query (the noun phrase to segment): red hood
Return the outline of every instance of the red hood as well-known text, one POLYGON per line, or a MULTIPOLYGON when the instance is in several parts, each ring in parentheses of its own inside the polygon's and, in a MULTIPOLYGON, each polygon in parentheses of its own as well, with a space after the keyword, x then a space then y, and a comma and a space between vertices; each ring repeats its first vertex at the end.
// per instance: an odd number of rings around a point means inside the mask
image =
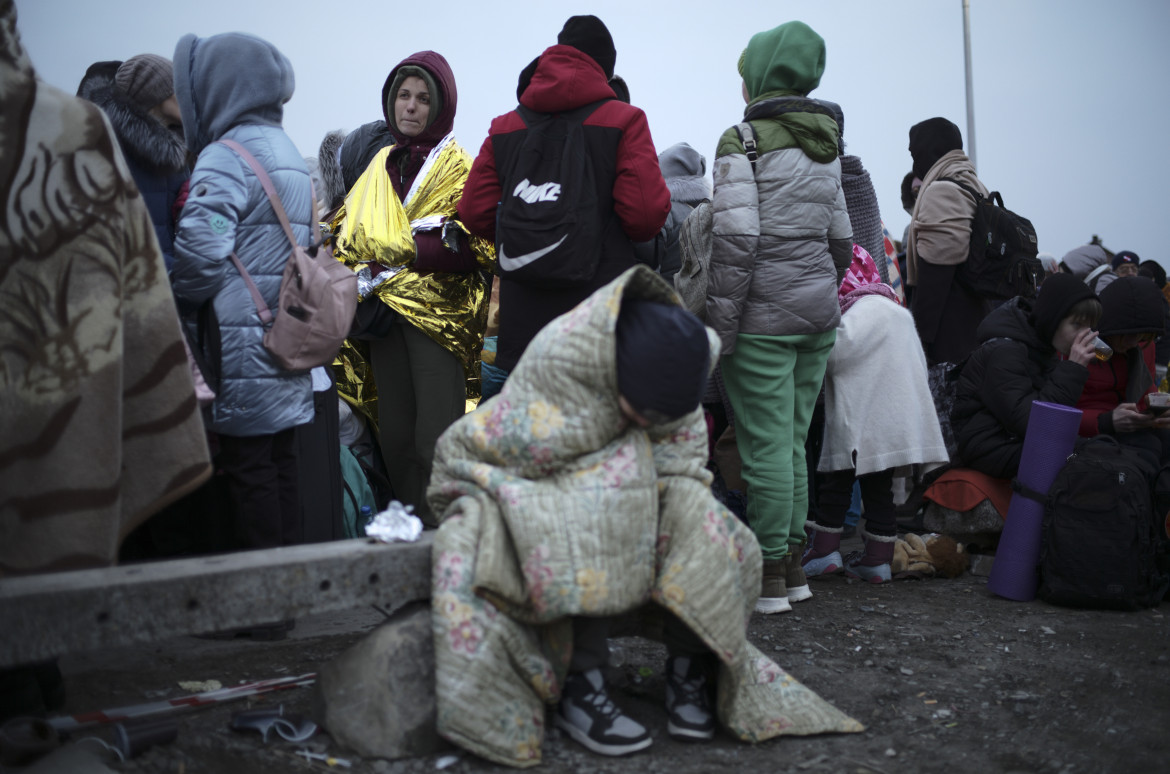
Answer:
POLYGON ((387 126, 399 146, 416 145, 431 148, 452 131, 457 105, 458 98, 454 75, 448 62, 442 55, 432 51, 422 51, 411 55, 400 62, 391 70, 384 84, 382 92, 382 101, 383 111, 387 126), (442 93, 442 108, 438 116, 424 131, 414 138, 408 138, 397 133, 387 107, 388 93, 393 85, 395 75, 399 69, 407 65, 411 65, 422 68, 431 74, 442 93))
POLYGON ((589 56, 576 48, 564 45, 555 45, 548 48, 541 56, 530 83, 520 98, 521 104, 530 109, 544 113, 566 111, 607 98, 615 98, 615 93, 609 85, 601 66, 589 56))

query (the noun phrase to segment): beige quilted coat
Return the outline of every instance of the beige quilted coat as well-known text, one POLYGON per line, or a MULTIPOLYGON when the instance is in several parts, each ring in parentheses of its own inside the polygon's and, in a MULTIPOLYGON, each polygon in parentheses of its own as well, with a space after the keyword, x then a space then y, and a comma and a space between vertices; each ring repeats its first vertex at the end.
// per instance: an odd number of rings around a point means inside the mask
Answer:
MULTIPOLYGON (((433 553, 433 605, 439 732, 477 755, 511 766, 532 766, 540 761, 546 709, 558 701, 571 649, 570 615, 616 615, 652 602, 671 610, 706 642, 722 661, 718 681, 718 718, 739 739, 756 742, 780 735, 860 731, 862 726, 815 695, 745 640, 746 626, 760 589, 761 556, 754 536, 710 494, 705 422, 699 409, 676 422, 643 431, 622 420, 617 401, 614 331, 622 297, 629 295, 678 304, 677 295, 652 270, 638 265, 553 322, 535 337, 501 393, 455 423, 439 440, 428 497, 433 511, 443 516, 433 553)), ((711 332, 713 361, 719 345, 711 332)))

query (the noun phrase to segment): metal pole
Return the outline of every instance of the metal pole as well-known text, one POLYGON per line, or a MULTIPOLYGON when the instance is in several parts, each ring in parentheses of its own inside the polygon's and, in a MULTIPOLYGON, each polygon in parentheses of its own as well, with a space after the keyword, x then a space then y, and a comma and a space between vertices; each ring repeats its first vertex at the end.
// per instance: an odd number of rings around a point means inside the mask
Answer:
POLYGON ((962 0, 964 44, 966 92, 967 133, 967 154, 973 167, 977 169, 976 154, 974 102, 973 93, 972 64, 970 29, 970 13, 969 0, 962 0))

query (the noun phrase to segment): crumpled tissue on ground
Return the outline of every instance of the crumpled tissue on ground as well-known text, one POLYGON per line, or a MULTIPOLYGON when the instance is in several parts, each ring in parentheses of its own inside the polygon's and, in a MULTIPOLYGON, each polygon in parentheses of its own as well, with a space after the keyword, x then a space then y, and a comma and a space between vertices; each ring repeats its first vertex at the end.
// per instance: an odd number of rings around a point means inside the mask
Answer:
POLYGON ((423 525, 420 519, 412 513, 413 505, 405 505, 395 500, 390 503, 387 509, 377 514, 366 526, 366 535, 382 542, 414 542, 418 540, 423 530, 423 525))

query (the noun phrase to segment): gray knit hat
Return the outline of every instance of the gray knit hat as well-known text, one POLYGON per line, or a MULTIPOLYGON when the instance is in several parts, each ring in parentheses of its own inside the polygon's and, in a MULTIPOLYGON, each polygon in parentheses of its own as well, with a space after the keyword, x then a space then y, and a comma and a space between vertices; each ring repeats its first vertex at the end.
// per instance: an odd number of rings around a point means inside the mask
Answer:
POLYGON ((143 54, 131 58, 122 63, 117 69, 114 80, 118 88, 129 96, 138 105, 144 109, 148 110, 162 103, 175 93, 172 61, 154 54, 143 54))

